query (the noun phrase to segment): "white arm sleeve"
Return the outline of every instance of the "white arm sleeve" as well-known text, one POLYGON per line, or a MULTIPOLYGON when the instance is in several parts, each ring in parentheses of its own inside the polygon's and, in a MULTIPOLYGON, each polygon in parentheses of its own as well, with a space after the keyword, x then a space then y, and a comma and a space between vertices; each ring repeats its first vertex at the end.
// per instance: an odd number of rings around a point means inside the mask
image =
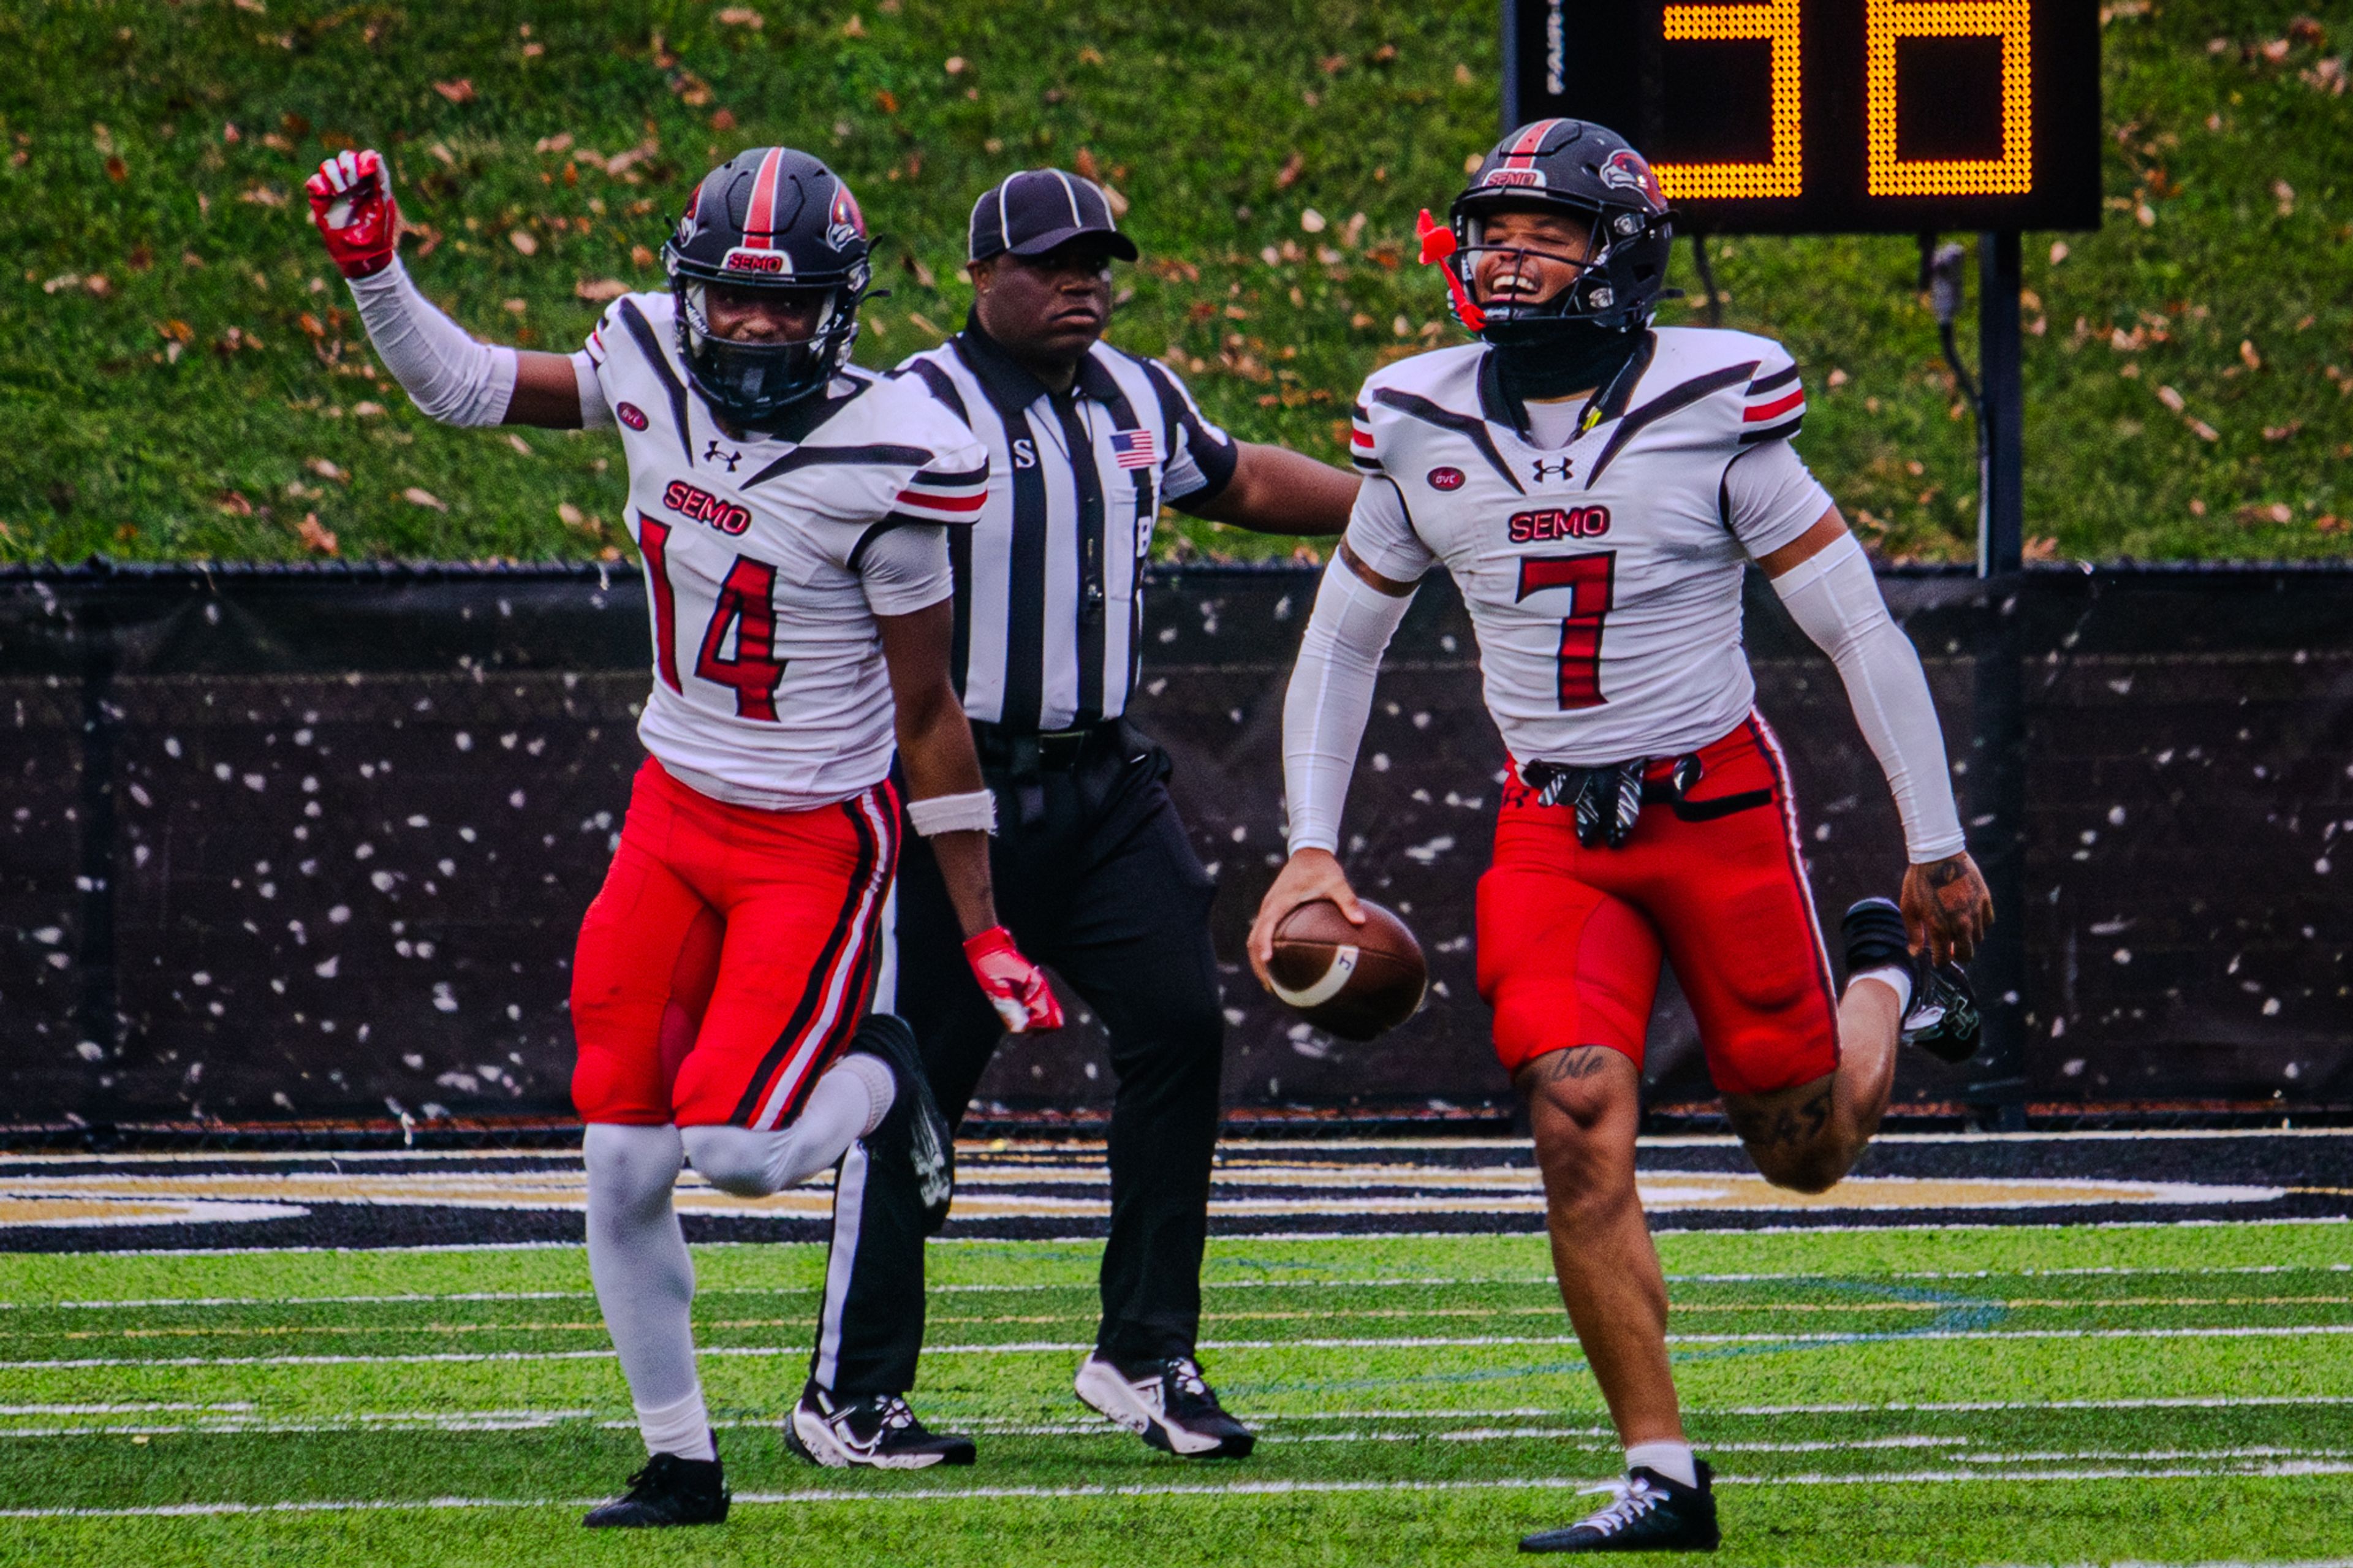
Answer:
MULTIPOLYGON (((1411 595, 1388 595, 1367 584, 1337 553, 1326 569, 1288 689, 1282 729, 1290 850, 1318 848, 1337 852, 1343 808, 1373 699, 1380 659, 1411 601, 1411 595)), ((1380 576, 1412 582, 1424 573, 1433 559, 1415 534, 1394 485, 1369 481, 1362 487, 1344 542, 1380 576)))
POLYGON ((1832 658, 1841 675, 1860 728, 1887 778, 1903 826, 1910 861, 1922 865, 1958 853, 1966 847, 1950 784, 1946 751, 1928 685, 1915 648, 1889 615, 1862 546, 1849 534, 1771 582, 1794 620, 1832 658))
POLYGON ((380 357, 422 412, 439 422, 462 426, 494 426, 502 421, 516 384, 519 362, 514 349, 479 342, 420 294, 396 256, 389 266, 370 277, 350 280, 358 312, 380 357))

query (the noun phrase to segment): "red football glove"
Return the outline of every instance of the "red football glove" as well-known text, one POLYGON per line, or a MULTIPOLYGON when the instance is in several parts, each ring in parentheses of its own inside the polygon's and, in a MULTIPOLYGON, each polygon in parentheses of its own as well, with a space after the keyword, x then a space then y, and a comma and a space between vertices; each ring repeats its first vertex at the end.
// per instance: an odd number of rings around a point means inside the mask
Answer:
POLYGON ((1065 1024, 1060 1005, 1044 973, 1017 949, 1009 932, 1000 924, 965 940, 964 951, 979 986, 1010 1033, 1022 1034, 1057 1030, 1065 1024))
POLYGON ((395 258, 400 216, 390 188, 389 175, 375 150, 344 151, 326 159, 305 184, 313 217, 334 263, 347 279, 365 278, 383 270, 395 258))

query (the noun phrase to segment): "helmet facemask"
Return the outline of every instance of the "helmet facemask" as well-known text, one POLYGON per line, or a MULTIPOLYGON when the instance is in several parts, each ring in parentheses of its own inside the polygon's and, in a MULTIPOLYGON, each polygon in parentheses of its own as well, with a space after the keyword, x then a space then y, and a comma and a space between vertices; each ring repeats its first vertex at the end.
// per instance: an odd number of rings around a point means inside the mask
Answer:
POLYGON ((1474 330, 1496 347, 1541 346, 1595 329, 1624 332, 1646 326, 1659 281, 1651 256, 1653 227, 1664 228, 1665 216, 1555 198, 1531 203, 1524 197, 1518 201, 1459 202, 1452 218, 1456 245, 1445 263, 1460 281, 1460 297, 1474 301, 1481 320, 1474 330), (1487 220, 1497 212, 1515 207, 1574 218, 1585 225, 1586 260, 1575 261, 1555 250, 1490 242, 1487 220), (1538 300, 1513 290, 1480 300, 1477 286, 1482 258, 1492 254, 1504 258, 1496 281, 1533 278, 1542 268, 1568 268, 1569 277, 1554 292, 1538 300))
POLYGON ((729 279, 722 286, 733 289, 773 288, 776 293, 818 297, 815 327, 807 337, 783 341, 748 342, 722 337, 711 326, 708 290, 712 281, 671 264, 671 279, 679 313, 681 349, 691 383, 716 412, 731 423, 755 429, 779 417, 789 406, 821 390, 849 357, 858 331, 857 310, 864 296, 862 265, 858 278, 818 285, 754 285, 729 279))

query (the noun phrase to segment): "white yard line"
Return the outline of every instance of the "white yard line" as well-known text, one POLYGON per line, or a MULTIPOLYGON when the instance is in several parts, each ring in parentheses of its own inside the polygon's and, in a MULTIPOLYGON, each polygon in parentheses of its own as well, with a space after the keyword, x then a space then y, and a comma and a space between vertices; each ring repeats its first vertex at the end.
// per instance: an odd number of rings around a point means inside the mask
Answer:
MULTIPOLYGON (((1879 1333, 1698 1334, 1667 1336, 1669 1345, 1778 1344, 1810 1345, 2104 1339, 2108 1340, 2293 1338, 2353 1335, 2353 1323, 2344 1324, 2071 1330, 1926 1330, 1879 1333)), ((353 1354, 147 1358, 105 1357, 0 1361, 0 1371, 57 1371, 97 1368, 370 1365, 542 1362, 610 1359, 609 1348, 571 1351, 454 1352, 374 1355, 353 1354)), ((1577 1347, 1574 1335, 1304 1338, 1282 1340, 1204 1341, 1199 1348, 1208 1351, 1438 1349, 1577 1347)), ((1023 1341, 926 1347, 925 1354, 983 1356, 1089 1352, 1092 1342, 1023 1341)), ((805 1356, 806 1346, 704 1347, 697 1353, 707 1358, 761 1358, 805 1356)))
MULTIPOLYGON (((1668 1274, 1670 1284, 1824 1283, 1869 1286, 1883 1281, 2031 1279, 2236 1276, 2353 1273, 2353 1263, 2178 1267, 2110 1266, 2048 1268, 1896 1271, 1884 1274, 1847 1274, 1821 1271, 1668 1274)), ((58 1310, 233 1309, 245 1307, 521 1301, 591 1299, 588 1290, 419 1292, 281 1297, 211 1297, 0 1302, 0 1310, 58 1310)), ((1489 1287, 1552 1287, 1556 1282, 1550 1275, 1416 1278, 1412 1277, 1204 1280, 1204 1289, 1461 1289, 1489 1287)), ((932 1294, 1015 1294, 1096 1290, 1094 1280, 1076 1280, 1063 1283, 952 1283, 930 1285, 932 1294)), ((820 1286, 703 1286, 697 1296, 803 1296, 818 1294, 820 1286)), ((2087 1298, 2082 1305, 2106 1304, 2087 1298)))
MULTIPOLYGON (((827 1502, 881 1504, 981 1500, 1048 1500, 1163 1497, 1242 1498, 1298 1495, 1522 1490, 1583 1491, 1598 1484, 1584 1478, 1544 1477, 1461 1480, 1273 1480, 1208 1483, 950 1488, 868 1491, 839 1489, 734 1494, 735 1506, 800 1505, 827 1502)), ((1928 1470, 1872 1474, 1718 1475, 1713 1480, 1718 1486, 1802 1487, 2045 1481, 2263 1479, 2353 1474, 2353 1463, 2295 1461, 2222 1469, 2125 1468, 1928 1470)), ((101 1519, 453 1510, 586 1509, 603 1499, 496 1500, 445 1497, 411 1500, 350 1500, 261 1503, 214 1502, 126 1508, 0 1509, 0 1519, 101 1519)))

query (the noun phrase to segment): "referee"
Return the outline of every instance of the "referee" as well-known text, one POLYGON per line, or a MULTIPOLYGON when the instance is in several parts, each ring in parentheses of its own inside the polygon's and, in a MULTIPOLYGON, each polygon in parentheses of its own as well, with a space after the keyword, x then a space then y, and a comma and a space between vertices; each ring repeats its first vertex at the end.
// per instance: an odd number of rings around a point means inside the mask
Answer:
MULTIPOLYGON (((953 664, 998 816, 992 858, 999 912, 1025 952, 1052 967, 1105 1023, 1117 1086, 1109 1137, 1112 1213, 1096 1349, 1076 1373, 1080 1398, 1156 1447, 1189 1457, 1245 1456, 1254 1436, 1220 1407, 1194 1358, 1221 1065, 1222 1003, 1207 921, 1214 891, 1167 795, 1168 756, 1123 718, 1134 686, 1142 632, 1141 576, 1161 504, 1265 532, 1337 535, 1346 525, 1358 479, 1282 447, 1236 442, 1208 422, 1168 368, 1101 342, 1112 307, 1112 262, 1137 258, 1097 185, 1055 170, 1014 174, 978 200, 971 216, 968 271, 977 297, 965 330, 899 367, 968 423, 991 451, 987 496, 973 527, 950 531, 955 582, 953 664)), ((791 1422, 796 1448, 821 1463, 908 1468, 973 1460, 969 1438, 925 1431, 906 1406, 924 1330, 923 1216, 911 1172, 848 1162, 828 1268, 811 1379, 791 1422)), ((923 840, 907 836, 896 887, 895 946, 875 1003, 913 1025, 943 1111, 957 1122, 1003 1034, 999 1019, 973 980, 936 862, 923 840)))

